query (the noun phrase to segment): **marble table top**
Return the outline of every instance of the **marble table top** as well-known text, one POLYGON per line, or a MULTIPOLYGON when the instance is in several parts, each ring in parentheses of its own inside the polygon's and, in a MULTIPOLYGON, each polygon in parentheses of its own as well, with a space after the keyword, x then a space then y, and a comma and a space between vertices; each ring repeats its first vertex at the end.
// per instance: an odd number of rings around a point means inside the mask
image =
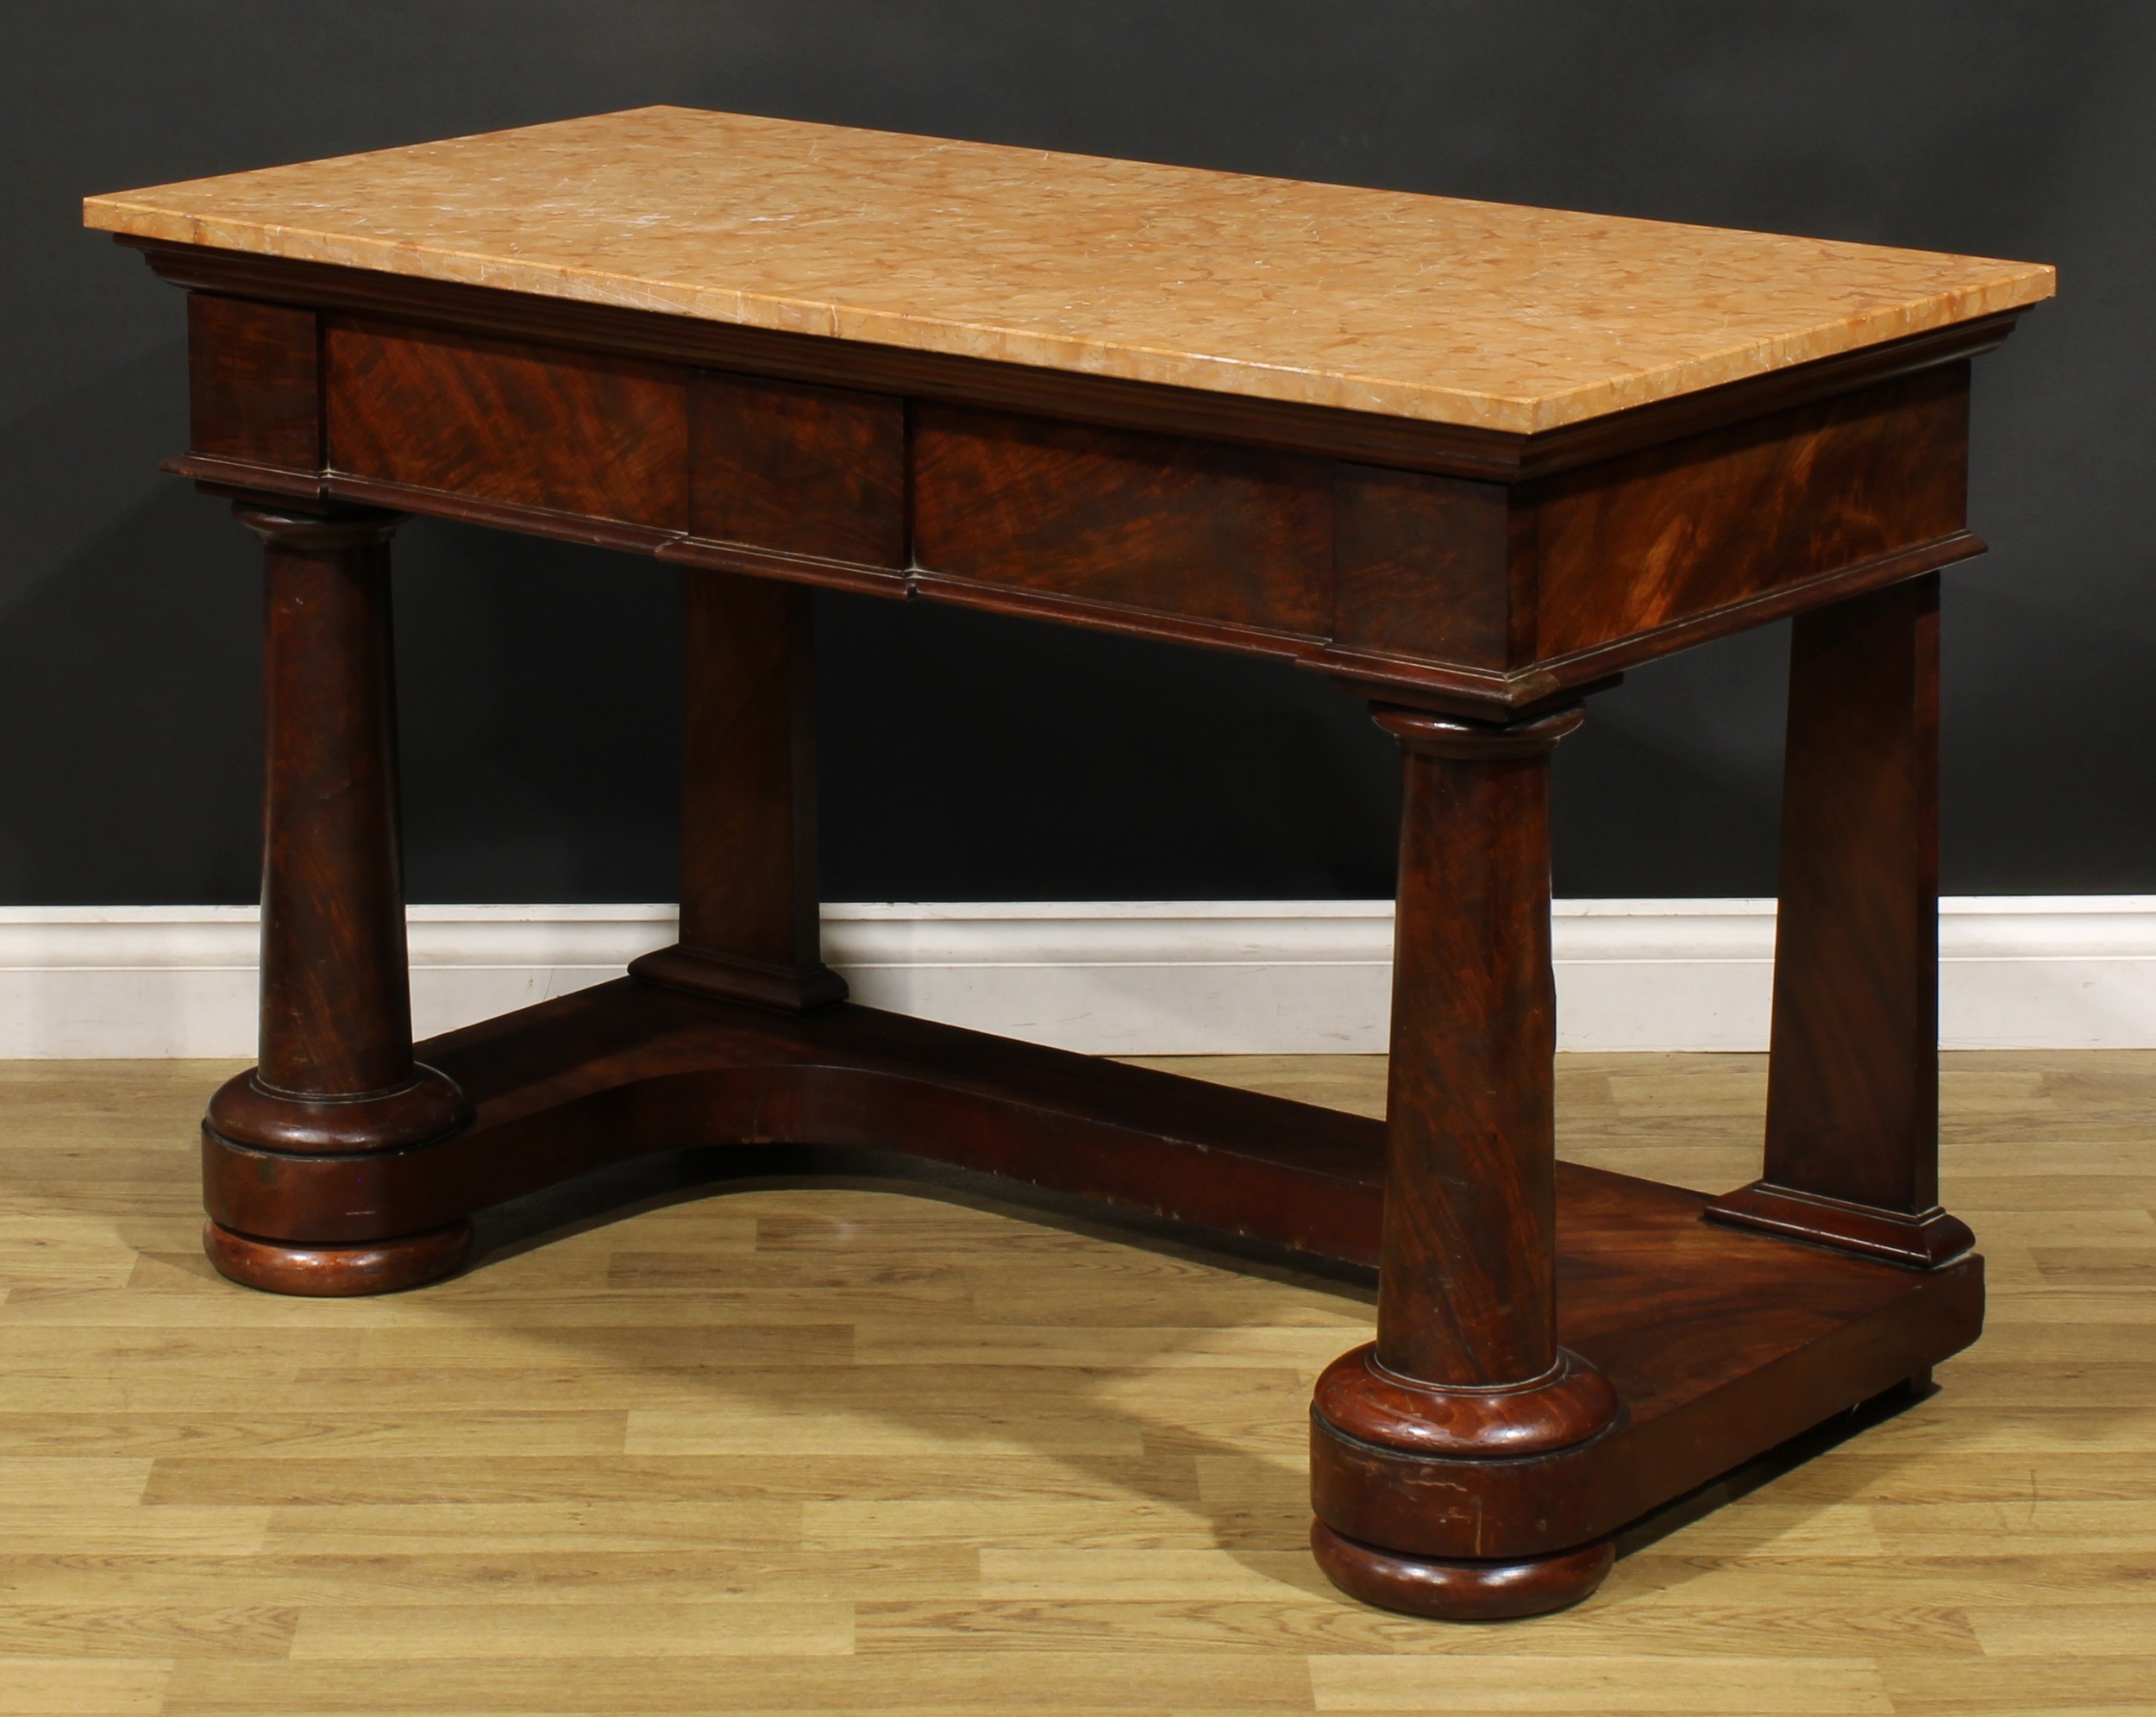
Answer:
POLYGON ((669 107, 656 107, 87 198, 85 223, 117 233, 893 346, 1514 432, 1541 430, 2032 303, 2053 295, 2054 270, 2038 265, 1181 168, 669 107))

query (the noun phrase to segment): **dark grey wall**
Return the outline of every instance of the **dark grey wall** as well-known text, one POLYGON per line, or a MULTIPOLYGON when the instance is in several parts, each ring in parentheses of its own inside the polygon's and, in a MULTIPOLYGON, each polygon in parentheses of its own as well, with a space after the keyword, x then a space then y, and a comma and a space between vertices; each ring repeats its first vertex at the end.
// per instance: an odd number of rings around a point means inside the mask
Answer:
MULTIPOLYGON (((2148 516, 2156 414, 2156 6, 1942 0, 1524 3, 1287 0, 423 0, 338 4, 315 0, 12 0, 0 14, 0 227, 9 242, 0 294, 0 902, 239 901, 254 894, 255 573, 249 543, 217 506, 154 469, 185 438, 181 296, 77 221, 81 194, 661 101, 1242 170, 2056 261, 2064 293, 1979 369, 1973 509, 1991 556, 1948 577, 1946 874, 1952 892, 2156 890, 2156 600, 2148 516)), ((828 898, 1372 896, 1389 892, 1393 764, 1358 710, 1300 671, 914 605, 828 598, 819 613, 828 898)), ((648 562, 418 522, 399 539, 411 887, 421 900, 667 899, 671 893, 675 583, 648 562)), ((1777 628, 1637 672, 1559 754, 1557 886, 1567 894, 1771 893, 1784 634, 1777 628)))

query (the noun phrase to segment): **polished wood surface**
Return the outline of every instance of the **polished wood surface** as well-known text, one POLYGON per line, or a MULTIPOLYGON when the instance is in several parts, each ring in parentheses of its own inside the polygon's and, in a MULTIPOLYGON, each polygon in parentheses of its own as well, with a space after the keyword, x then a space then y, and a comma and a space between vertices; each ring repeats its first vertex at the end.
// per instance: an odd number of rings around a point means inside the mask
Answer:
POLYGON ((1969 323, 1551 434, 1514 436, 1503 448, 1402 442, 1396 426, 1363 432, 1347 414, 1134 384, 1051 374, 826 339, 711 328, 671 317, 260 258, 153 247, 151 263, 197 296, 271 298, 288 316, 273 327, 222 309, 195 318, 197 375, 250 374, 265 346, 279 354, 275 409, 216 390, 197 401, 196 444, 169 467, 227 491, 379 505, 612 546, 727 570, 950 602, 1288 659, 1390 696, 1500 720, 1688 645, 1932 571, 1982 550, 1965 521, 1968 358, 2003 339, 2011 317, 1969 323), (288 425, 292 385, 318 343, 325 354, 319 456, 288 425))
MULTIPOLYGON (((1383 1239, 1387 1175, 1473 1168, 1497 1181, 1495 1206, 1520 1213, 1506 1244, 1438 1262, 1488 1319, 1463 1363, 1506 1367, 1513 1309, 1476 1296, 1486 1275, 1541 1284, 1534 1338, 1562 1363, 1546 1378, 1507 1371, 1491 1390, 1404 1376, 1356 1350, 1320 1377, 1312 1422, 1313 1509, 1334 1532, 1389 1558, 1475 1562, 1478 1569, 1428 1572, 1418 1589, 1434 1601, 1489 1579, 1510 1595, 1565 1601, 1584 1591, 1521 1576, 1516 1563, 1584 1550, 1655 1507, 1941 1362, 1974 1340, 1981 1324, 1982 1268, 1973 1256, 1929 1275, 1706 1222, 1702 1194, 1571 1164, 1549 1173, 1548 1069, 1489 1034, 1487 1114, 1543 1116, 1540 1140, 1465 1139, 1447 1156, 1442 1117, 1405 1125, 1403 1150, 1388 1151, 1384 1123, 843 1003, 797 1014, 623 978, 427 1041, 418 1053, 473 1103, 471 1124, 429 1144, 361 1156, 263 1151, 204 1134, 204 1206, 219 1230, 278 1239, 257 1286, 336 1292, 335 1255, 349 1258, 353 1293, 376 1291, 385 1240, 430 1259, 444 1226, 517 1221, 517 1200, 587 1219, 652 1186, 710 1185, 768 1172, 843 1172, 850 1150, 902 1174, 966 1170, 1016 1198, 1054 1192, 1102 1220, 1164 1219, 1196 1243, 1357 1272, 1389 1263, 1407 1350, 1442 1332, 1449 1313, 1438 1294, 1398 1280, 1401 1248, 1383 1239)), ((1508 957, 1492 968, 1498 985, 1534 986, 1508 957)), ((1407 1262, 1435 1271, 1432 1250, 1408 1237, 1407 1262)), ((1536 889, 1533 874, 1500 863, 1509 888, 1536 889)), ((224 1249, 219 1264, 238 1275, 250 1260, 224 1249)), ((1437 1226, 1428 1199, 1401 1200, 1437 1226)), ((1487 1592, 1461 1614, 1489 1614, 1487 1592)), ((1406 1590, 1392 1579, 1361 1595, 1406 1590)), ((1509 783, 1493 802, 1519 805, 1509 783)))
POLYGON ((1688 437, 1551 479, 1537 506, 1535 657, 1559 658, 1619 642, 1959 534, 1966 519, 1970 367, 1965 360, 1756 421, 1739 433, 1688 437))
POLYGON ((411 1030, 406 967, 386 542, 398 521, 393 516, 362 515, 329 521, 243 509, 238 517, 263 540, 266 611, 264 692, 266 763, 261 1081, 278 1092, 342 1098, 387 1090, 411 1077, 411 1030))
POLYGON ((1501 486, 1429 473, 1341 463, 1335 467, 1332 634, 1336 649, 1397 653, 1501 672, 1512 659, 1531 654, 1535 608, 1532 545, 1537 527, 1533 511, 1501 486))
POLYGON ((229 1081, 213 1097, 205 1126, 234 1150, 336 1155, 379 1151, 439 1137, 463 1120, 467 1106, 452 1082, 412 1057, 400 841, 387 544, 398 517, 360 510, 323 517, 241 505, 236 516, 261 542, 265 572, 264 729, 266 738, 260 1054, 258 1068, 229 1081))
MULTIPOLYGON (((642 310, 573 303, 585 273, 503 266, 476 291, 379 254, 251 241, 128 217, 116 224, 205 307, 191 320, 197 443, 168 467, 230 498, 271 545, 265 1060, 213 1100, 203 1152, 210 1256, 235 1279, 289 1294, 375 1294, 451 1269, 522 1201, 594 1217, 634 1188, 829 1167, 834 1148, 1074 1198, 1096 1216, 1167 1221, 1206 1243, 1378 1274, 1378 1332, 1318 1378, 1309 1423, 1316 1558, 1357 1596, 1458 1620, 1520 1615, 1586 1597, 1628 1522, 1838 1414, 1912 1390, 1981 1331, 1984 1274, 1963 1227, 1924 1203, 1928 1053, 1936 802, 1935 572, 1982 547, 1965 526, 1969 361, 2049 285, 1880 324, 1874 334, 1632 393, 1507 416, 1403 408, 1392 394, 1219 387, 1219 375, 1038 360, 1110 376, 1020 377, 1017 347, 881 335, 849 312, 733 332, 700 324, 771 319, 703 296, 718 237, 694 229, 689 275, 631 297, 642 310), (845 1005, 818 948, 810 595, 813 585, 911 596, 1287 659, 1329 675, 1401 743, 1405 778, 1389 1112, 1382 1126, 845 1005), (681 938, 610 984, 411 1046, 401 999, 384 507, 590 542, 681 561, 690 571, 681 938), (1787 613, 1797 615, 1785 849, 1790 882, 1764 1178, 1724 1199, 1553 1163, 1547 754, 1624 667, 1787 613), (279 607, 308 567, 335 599, 279 607), (1370 430, 1363 409, 1417 420, 1414 434, 1370 430), (353 1067, 304 1064, 317 1041, 353 1067)), ((1662 260, 1610 299, 1611 259, 1543 248, 1537 281, 1583 268, 1640 341, 1673 331, 1633 301, 1652 285, 1724 337, 1738 307, 1694 302, 1712 280, 1662 260)), ((1422 354, 1447 375, 1512 362, 1466 318, 1422 354)), ((799 260, 852 241, 843 220, 772 237, 799 260)), ((580 156, 550 183, 569 197, 622 167, 580 156)), ((931 323, 941 270, 889 283, 931 323)), ((1766 314, 1816 280, 1745 285, 1766 314)), ((1343 314, 1360 286, 1333 281, 1310 316, 1343 314)), ((1476 304, 1507 327, 1520 305, 1502 292, 1476 304)), ((1385 340, 1365 319, 1354 349, 1376 362, 1385 340)))
POLYGON ((308 310, 195 293, 188 300, 190 369, 191 449, 205 457, 272 467, 305 468, 323 464, 317 317, 308 310))
MULTIPOLYGON (((1551 1096, 1557 1004, 1550 953, 1549 756, 1583 718, 1576 706, 1501 728, 1381 705, 1375 719, 1401 747, 1403 778, 1376 1338, 1338 1358, 1319 1378, 1312 1405, 1313 1551, 1336 1582, 1370 1601, 1463 1620, 1496 1619, 1559 1607, 1584 1597, 1608 1572, 1611 1556, 1542 1476, 1548 1460, 1611 1431, 1603 1450, 1617 1447, 1620 1396, 1595 1359, 1560 1344, 1559 1273, 1595 1297, 1629 1300, 1641 1325, 1683 1315, 1667 1285, 1579 1250, 1586 1232, 1605 1228, 1683 1248, 1689 1212, 1660 1223, 1641 1206, 1590 1214, 1611 1190, 1599 1186, 1568 1200, 1562 1263, 1551 1096), (1525 1490, 1543 1518, 1531 1534, 1509 1515, 1525 1490)), ((1606 1503, 1626 1487, 1601 1473, 1589 1488, 1606 1503)), ((1667 1450, 1652 1464, 1676 1494, 1667 1450)), ((1640 1407, 1658 1388, 1634 1378, 1640 1407)))
POLYGON ((1507 1388, 1540 1377, 1556 1363, 1554 1138, 1551 1076, 1556 1043, 1556 998, 1550 956, 1549 754, 1583 719, 1576 708, 1509 728, 1490 729, 1410 711, 1380 709, 1376 722, 1401 744, 1405 774, 1395 941, 1378 1359, 1394 1375, 1441 1387, 1507 1388))
POLYGON ((687 511, 687 409, 686 377, 669 368, 617 356, 529 350, 510 342, 395 324, 354 321, 329 323, 323 329, 328 463, 402 488, 465 494, 484 502, 677 528, 687 511))
POLYGON ((692 537, 705 542, 766 546, 787 554, 874 568, 903 569, 907 562, 907 450, 905 403, 899 397, 697 371, 690 379, 693 491, 686 525, 692 537))
MULTIPOLYGON (((209 1273, 186 1146, 202 1093, 230 1063, 19 1063, 0 1067, 0 1340, 10 1386, 0 1424, 0 1708, 98 1717, 567 1712, 1305 1712, 1332 1709, 1993 1714, 2145 1712, 2156 1664, 2147 1569, 2156 1521, 2156 1165, 2147 1145, 2156 1055, 1959 1054, 1942 1057, 1943 1194, 1983 1230, 1994 1299, 1985 1340, 1938 1369, 1939 1393, 1795 1465, 1745 1475, 1718 1509, 1664 1516, 1580 1607, 1493 1629, 1438 1627, 1343 1598, 1309 1562, 1301 1405, 1321 1368, 1373 1329, 1368 1292, 1275 1271, 1253 1272, 968 1198, 927 1200, 878 1186, 749 1188, 567 1235, 419 1294, 304 1301, 240 1292, 209 1273)), ((1765 1096, 1760 1056, 1565 1056, 1557 1063, 1557 1148, 1564 1159, 1714 1191, 1754 1173, 1765 1096)), ((1383 1062, 1313 1058, 1176 1064, 1300 1099, 1381 1111, 1383 1062)))
POLYGON ((1715 1204, 1717 1218, 1923 1266, 1935 1266, 1971 1246, 1970 1226, 1940 1206, 1937 1174, 1939 643, 1939 580, 1928 577, 1802 617, 1793 629, 1770 1088, 1763 1176, 1715 1204))
POLYGON ((847 986, 823 963, 820 943, 812 597, 799 586, 693 569, 686 575, 685 675, 679 940, 631 963, 635 974, 674 987, 797 1010, 842 999, 847 986))
POLYGON ((1330 468, 1324 461, 1036 419, 925 405, 917 413, 914 548, 928 592, 957 596, 946 580, 1051 594, 1145 612, 1183 615, 1224 628, 1316 638, 1326 627, 1331 555, 1330 468))

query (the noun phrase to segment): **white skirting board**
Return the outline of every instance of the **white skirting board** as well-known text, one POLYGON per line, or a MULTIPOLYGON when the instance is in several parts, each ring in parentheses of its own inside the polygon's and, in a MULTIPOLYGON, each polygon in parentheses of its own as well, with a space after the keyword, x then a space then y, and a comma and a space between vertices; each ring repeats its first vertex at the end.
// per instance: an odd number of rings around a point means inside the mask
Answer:
MULTIPOLYGON (((825 953, 864 1003, 1082 1051, 1121 1054, 1379 1052, 1384 1048, 1393 922, 1388 901, 845 904, 824 908, 825 953)), ((257 912, 247 907, 0 907, 0 1058, 245 1057, 254 1048, 257 912)), ((1942 1043, 1946 1048, 2156 1047, 2156 896, 1951 898, 1940 903, 1942 1043)), ((1766 1045, 1774 921, 1772 899, 1560 901, 1553 923, 1562 1049, 1762 1050, 1766 1045)), ((636 954, 673 939, 668 905, 414 906, 409 927, 416 1030, 423 1037, 611 978, 636 954)))

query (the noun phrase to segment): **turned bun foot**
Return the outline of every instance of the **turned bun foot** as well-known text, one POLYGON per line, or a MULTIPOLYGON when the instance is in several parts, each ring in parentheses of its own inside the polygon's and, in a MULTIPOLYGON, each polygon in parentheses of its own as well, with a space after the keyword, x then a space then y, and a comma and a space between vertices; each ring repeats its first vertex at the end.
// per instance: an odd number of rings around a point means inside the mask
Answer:
POLYGON ((365 1296, 415 1288, 452 1274, 467 1260, 474 1236, 471 1223, 463 1220, 414 1235, 354 1245, 312 1245, 264 1240, 236 1233, 211 1220, 204 1225, 205 1254, 222 1275, 244 1286, 283 1294, 317 1297, 365 1296))
POLYGON ((1564 1349, 1545 1375, 1507 1388, 1447 1388, 1390 1373, 1369 1345, 1346 1353, 1323 1374, 1313 1401, 1311 1454, 1313 1552, 1330 1580, 1351 1595, 1381 1607, 1451 1620, 1473 1620, 1527 1615, 1564 1607, 1592 1593, 1608 1570, 1614 1555, 1605 1540, 1550 1551, 1551 1536, 1570 1503, 1564 1463, 1625 1419, 1617 1394, 1600 1369, 1564 1349))
POLYGON ((1557 1554, 1506 1561, 1423 1559, 1379 1549, 1342 1536, 1319 1520, 1313 1520, 1309 1542, 1320 1570, 1340 1589, 1360 1601, 1384 1609, 1447 1620, 1479 1621, 1524 1617, 1563 1609, 1585 1599, 1599 1587, 1614 1563, 1614 1550, 1605 1540, 1557 1554))

